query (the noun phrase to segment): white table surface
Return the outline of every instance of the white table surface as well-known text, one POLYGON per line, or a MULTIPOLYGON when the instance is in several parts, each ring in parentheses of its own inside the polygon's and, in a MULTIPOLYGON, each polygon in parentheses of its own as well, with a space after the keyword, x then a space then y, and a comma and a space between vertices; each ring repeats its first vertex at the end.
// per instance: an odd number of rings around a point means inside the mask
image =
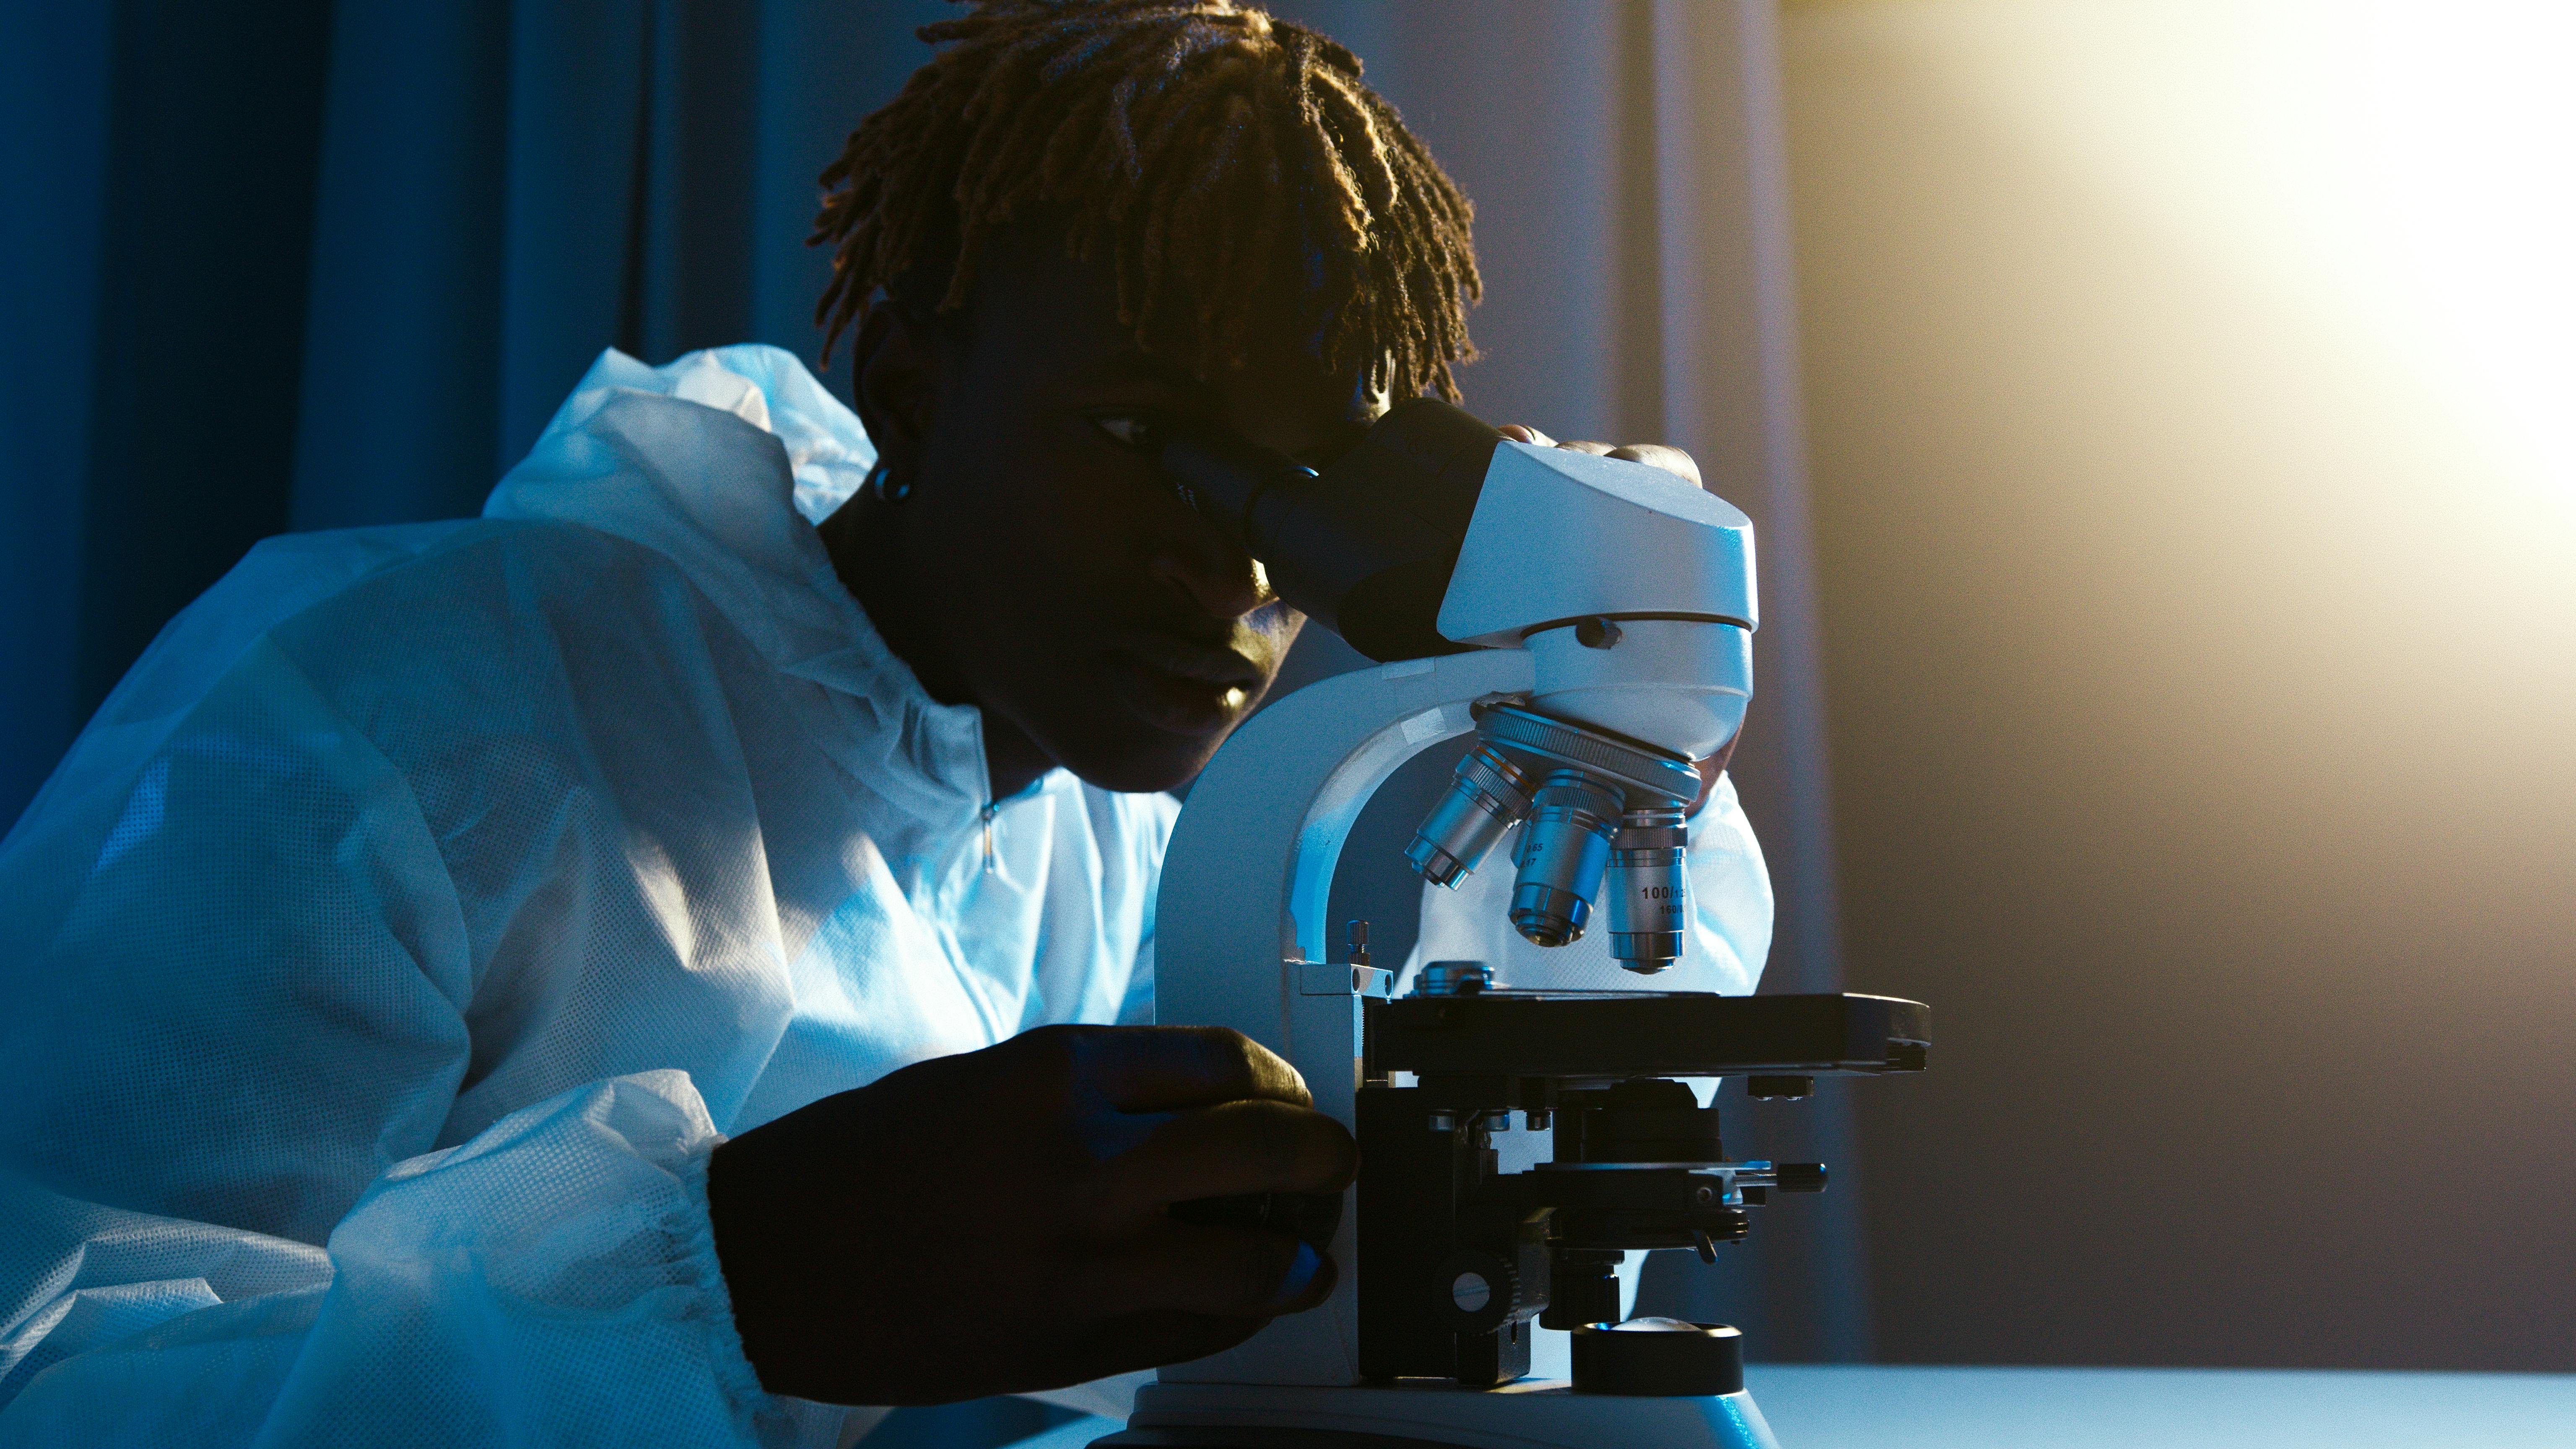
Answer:
MULTIPOLYGON (((1754 1366, 1747 1382, 1784 1449, 2576 1449, 2576 1376, 2302 1371, 1916 1367, 1908 1366, 1754 1366)), ((1118 1426, 1110 1420, 1092 1419, 1058 1426, 1014 1449, 1079 1449, 1118 1426)))
POLYGON ((1903 1366, 1754 1366, 1747 1384, 1786 1449, 2220 1449, 2576 1449, 2576 1375, 2533 1375, 2224 1370, 1907 1367, 1903 1366))

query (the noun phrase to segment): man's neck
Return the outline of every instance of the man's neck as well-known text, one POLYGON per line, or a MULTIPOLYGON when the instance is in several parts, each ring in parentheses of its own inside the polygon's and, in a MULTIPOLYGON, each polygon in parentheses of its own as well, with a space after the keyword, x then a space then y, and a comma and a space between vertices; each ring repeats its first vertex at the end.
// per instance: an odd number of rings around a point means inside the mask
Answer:
POLYGON ((1015 796, 1055 766, 1053 760, 1018 727, 987 709, 980 711, 990 799, 993 803, 1015 796))
POLYGON ((941 704, 976 704, 980 714, 990 802, 1017 795, 1055 765, 1051 757, 1017 725, 981 704, 939 660, 926 629, 917 626, 901 595, 902 561, 887 519, 869 516, 885 507, 863 491, 824 521, 819 530, 836 575, 860 606, 889 650, 909 667, 924 691, 941 704))

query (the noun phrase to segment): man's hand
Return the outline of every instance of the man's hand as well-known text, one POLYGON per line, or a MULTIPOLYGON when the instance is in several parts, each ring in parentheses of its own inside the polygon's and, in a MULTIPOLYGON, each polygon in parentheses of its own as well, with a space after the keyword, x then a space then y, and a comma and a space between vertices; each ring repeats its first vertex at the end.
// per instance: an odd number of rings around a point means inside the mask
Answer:
POLYGON ((1205 1355, 1243 1341, 1273 1316, 1319 1305, 1335 1284, 1335 1265, 1286 1235, 1174 1222, 1169 1204, 1232 1193, 1338 1193, 1353 1177, 1357 1151, 1345 1128, 1318 1113, 1294 1068, 1238 1033, 1218 1028, 1042 1027, 986 1050, 922 1062, 754 1129, 716 1149, 708 1174, 715 1240, 747 1355, 769 1391, 833 1403, 918 1405, 1056 1386, 1205 1355))
POLYGON ((1613 445, 1592 441, 1558 442, 1532 426, 1506 423, 1497 430, 1513 441, 1649 464, 1681 477, 1697 488, 1705 485, 1693 458, 1684 450, 1660 444, 1613 445))

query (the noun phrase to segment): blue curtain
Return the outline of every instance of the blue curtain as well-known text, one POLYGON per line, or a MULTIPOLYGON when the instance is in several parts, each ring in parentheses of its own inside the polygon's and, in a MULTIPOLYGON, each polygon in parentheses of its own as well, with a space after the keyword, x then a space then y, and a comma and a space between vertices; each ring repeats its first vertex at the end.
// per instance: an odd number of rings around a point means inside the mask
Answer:
POLYGON ((159 627, 262 537, 281 531, 468 515, 604 345, 659 361, 700 345, 759 339, 815 355, 810 312, 828 267, 804 245, 819 173, 857 118, 892 95, 925 53, 910 31, 947 8, 936 1, 683 3, 679 0, 116 0, 116 4, 0 6, 0 318, 8 343, 0 394, 5 500, 0 509, 0 820, 13 820, 79 726, 159 627))
MULTIPOLYGON (((804 245, 820 172, 858 118, 892 96, 926 53, 910 32, 947 9, 937 0, 682 2, 678 0, 142 0, 46 6, 11 0, 0 13, 0 530, 0 822, 14 821, 74 734, 157 630, 261 538, 279 532, 470 515, 604 345, 660 362, 699 346, 760 339, 817 358, 811 312, 829 263, 804 245)), ((896 1412, 869 1440, 892 1448, 1003 1445, 1076 1416, 1029 1401, 994 1400, 896 1412)))

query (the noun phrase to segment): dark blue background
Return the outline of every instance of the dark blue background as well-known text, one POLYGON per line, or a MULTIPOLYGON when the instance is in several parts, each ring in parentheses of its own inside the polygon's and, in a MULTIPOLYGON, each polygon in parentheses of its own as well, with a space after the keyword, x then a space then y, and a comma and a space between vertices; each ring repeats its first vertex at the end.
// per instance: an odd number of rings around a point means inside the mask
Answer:
POLYGON ((909 31, 947 8, 931 0, 713 5, 661 0, 440 0, 201 0, 45 5, 10 3, 0 17, 0 334, 5 334, 5 494, 0 494, 0 819, 14 819, 76 730, 160 626, 264 535, 295 529, 470 515, 603 345, 660 362, 696 346, 758 339, 816 354, 810 315, 827 263, 803 245, 819 173, 856 119, 891 95, 926 53, 909 31))

